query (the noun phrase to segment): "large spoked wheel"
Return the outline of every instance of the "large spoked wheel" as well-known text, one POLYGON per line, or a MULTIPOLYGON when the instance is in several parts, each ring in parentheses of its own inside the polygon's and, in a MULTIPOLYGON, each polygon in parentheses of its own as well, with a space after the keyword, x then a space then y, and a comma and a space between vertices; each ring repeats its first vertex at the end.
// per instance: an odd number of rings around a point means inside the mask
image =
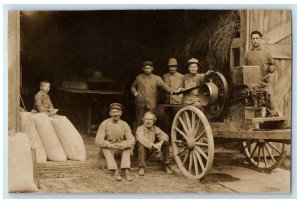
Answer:
POLYGON ((264 171, 269 172, 275 169, 276 168, 282 163, 285 158, 285 144, 283 143, 273 142, 266 140, 261 139, 257 140, 249 139, 250 140, 243 141, 242 144, 244 153, 249 164, 256 169, 264 171))
POLYGON ((187 177, 193 179, 200 179, 208 172, 212 165, 214 156, 214 142, 212 133, 211 128, 205 116, 202 111, 197 108, 193 106, 185 106, 177 112, 175 116, 172 124, 171 139, 173 149, 174 157, 178 167, 183 173, 187 177))

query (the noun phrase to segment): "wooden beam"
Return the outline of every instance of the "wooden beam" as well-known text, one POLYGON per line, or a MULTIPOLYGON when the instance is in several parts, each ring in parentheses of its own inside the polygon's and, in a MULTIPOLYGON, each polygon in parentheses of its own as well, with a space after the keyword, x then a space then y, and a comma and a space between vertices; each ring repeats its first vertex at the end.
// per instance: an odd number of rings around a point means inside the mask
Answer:
POLYGON ((290 35, 291 35, 291 22, 287 22, 287 23, 280 25, 282 26, 277 26, 276 28, 271 30, 267 33, 264 36, 264 40, 265 38, 266 43, 270 44, 274 44, 285 38, 290 35))
POLYGON ((9 112, 9 120, 8 125, 9 131, 20 131, 20 114, 19 110, 20 102, 20 11, 9 11, 8 14, 8 89, 9 109, 8 114, 9 112))

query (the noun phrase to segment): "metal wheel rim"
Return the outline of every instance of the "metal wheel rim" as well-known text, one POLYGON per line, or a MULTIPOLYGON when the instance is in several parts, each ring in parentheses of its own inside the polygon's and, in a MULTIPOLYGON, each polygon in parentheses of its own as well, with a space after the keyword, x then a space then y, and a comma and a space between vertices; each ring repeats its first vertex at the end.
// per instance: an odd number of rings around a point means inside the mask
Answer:
POLYGON ((266 140, 247 140, 242 142, 243 151, 246 157, 248 163, 255 168, 259 170, 270 171, 274 170, 276 168, 281 164, 285 157, 285 144, 283 143, 279 143, 280 145, 279 147, 274 144, 277 142, 270 142, 266 140))
POLYGON ((177 112, 174 118, 172 125, 171 137, 171 141, 173 149, 173 155, 178 167, 183 173, 187 177, 191 179, 200 179, 208 172, 212 165, 214 156, 214 142, 212 132, 208 121, 202 111, 197 108, 193 106, 185 106, 177 112), (181 124, 184 123, 185 127, 181 124))

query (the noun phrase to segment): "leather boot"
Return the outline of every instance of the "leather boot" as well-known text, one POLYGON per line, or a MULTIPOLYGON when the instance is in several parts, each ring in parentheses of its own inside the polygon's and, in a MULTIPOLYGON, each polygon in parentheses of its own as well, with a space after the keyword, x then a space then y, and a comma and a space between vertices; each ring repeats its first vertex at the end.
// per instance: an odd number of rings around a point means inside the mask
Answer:
POLYGON ((119 172, 120 171, 116 170, 115 169, 114 178, 116 181, 121 181, 121 177, 119 172))
POLYGON ((169 165, 165 165, 164 167, 164 171, 168 174, 171 175, 175 173, 167 166, 169 165))
POLYGON ((125 179, 129 181, 132 181, 132 179, 130 175, 130 172, 128 168, 126 168, 125 170, 124 168, 125 175, 125 179))
POLYGON ((139 167, 138 174, 138 175, 143 176, 145 175, 144 167, 139 167))

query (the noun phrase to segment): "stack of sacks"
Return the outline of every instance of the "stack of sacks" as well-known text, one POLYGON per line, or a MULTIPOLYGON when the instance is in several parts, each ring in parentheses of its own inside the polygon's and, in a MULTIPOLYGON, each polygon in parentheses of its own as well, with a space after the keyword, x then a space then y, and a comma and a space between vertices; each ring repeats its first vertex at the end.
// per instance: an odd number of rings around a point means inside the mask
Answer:
POLYGON ((86 159, 86 151, 84 143, 80 134, 79 133, 70 121, 65 116, 61 116, 55 115, 57 116, 50 117, 50 119, 55 130, 59 138, 65 153, 68 159, 72 160, 85 161, 86 159))
POLYGON ((34 121, 38 132, 45 149, 48 160, 53 161, 65 161, 68 159, 67 158, 64 151, 59 139, 55 131, 49 118, 46 114, 42 113, 35 113, 37 114, 33 114, 34 121))
POLYGON ((46 151, 45 150, 43 144, 36 128, 32 114, 33 113, 27 112, 22 112, 20 113, 21 117, 21 132, 25 133, 28 137, 30 141, 31 146, 36 152, 37 163, 46 163, 47 159, 46 151))
POLYGON ((9 136, 8 141, 9 146, 8 163, 8 176, 9 192, 33 192, 38 191, 38 189, 34 182, 33 173, 33 164, 31 151, 31 147, 29 139, 27 135, 23 133, 18 133, 9 136))

